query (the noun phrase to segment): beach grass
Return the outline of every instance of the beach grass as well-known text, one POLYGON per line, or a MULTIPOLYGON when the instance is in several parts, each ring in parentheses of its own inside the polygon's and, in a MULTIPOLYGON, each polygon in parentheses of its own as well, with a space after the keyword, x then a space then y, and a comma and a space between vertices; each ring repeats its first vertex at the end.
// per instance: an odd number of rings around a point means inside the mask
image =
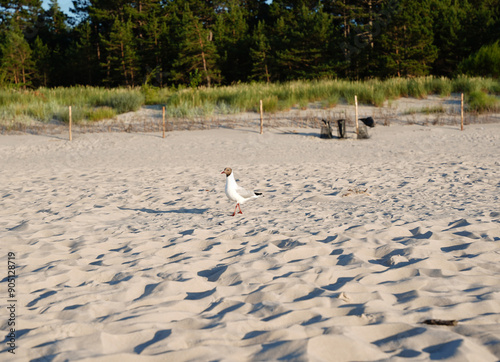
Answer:
POLYGON ((418 108, 411 108, 403 112, 404 115, 410 115, 419 113, 427 115, 433 114, 446 113, 446 111, 443 105, 437 105, 437 106, 418 108))
POLYGON ((335 107, 338 103, 354 104, 354 95, 358 97, 358 103, 380 107, 385 103, 401 97, 425 98, 429 95, 434 94, 445 97, 453 93, 466 93, 469 110, 477 112, 497 111, 500 107, 500 80, 489 78, 460 76, 453 79, 429 76, 417 78, 393 78, 385 80, 373 79, 362 81, 354 81, 334 79, 328 80, 296 81, 281 83, 251 83, 228 86, 189 88, 159 88, 148 85, 134 88, 108 88, 81 86, 62 88, 41 88, 33 90, 0 89, 0 124, 17 123, 28 124, 33 121, 46 122, 57 121, 68 122, 68 106, 72 106, 73 121, 78 122, 88 121, 92 122, 115 117, 116 115, 137 110, 144 105, 165 105, 168 117, 189 118, 207 116, 215 114, 230 114, 259 111, 259 100, 263 101, 264 112, 271 113, 289 110, 293 108, 303 109, 317 105, 323 108, 335 107))
POLYGON ((480 90, 476 90, 468 94, 466 101, 468 105, 469 111, 474 111, 479 113, 486 112, 496 112, 500 111, 500 101, 498 97, 494 95, 488 94, 485 92, 480 90))
POLYGON ((53 121, 69 122, 69 106, 72 106, 72 120, 78 122, 86 120, 95 121, 113 117, 117 114, 138 110, 144 104, 145 96, 140 89, 128 89, 124 88, 108 89, 97 87, 61 87, 52 89, 42 88, 34 90, 0 89, 0 123, 10 122, 27 123, 37 121, 47 123, 53 121))

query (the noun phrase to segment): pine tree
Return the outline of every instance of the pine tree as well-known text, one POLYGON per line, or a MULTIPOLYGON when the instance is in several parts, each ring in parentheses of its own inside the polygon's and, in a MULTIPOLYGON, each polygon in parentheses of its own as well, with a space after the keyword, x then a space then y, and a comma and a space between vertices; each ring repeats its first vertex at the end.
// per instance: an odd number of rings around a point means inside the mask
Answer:
POLYGON ((144 82, 159 86, 162 86, 164 82, 164 65, 162 59, 162 55, 166 50, 165 48, 167 44, 164 41, 164 34, 167 30, 167 25, 164 11, 160 5, 158 0, 149 1, 142 7, 142 11, 137 18, 141 19, 138 22, 137 39, 139 43, 139 54, 144 82))
POLYGON ((459 64, 458 71, 461 73, 473 76, 478 76, 498 78, 500 77, 500 40, 497 40, 494 44, 482 46, 479 51, 471 55, 459 64))
POLYGON ((464 57, 476 52, 484 45, 492 44, 500 38, 500 0, 467 0, 470 5, 467 9, 467 15, 462 26, 466 35, 462 41, 464 43, 465 53, 464 57))
POLYGON ((357 10, 356 1, 350 0, 334 0, 325 2, 325 11, 333 16, 333 23, 338 31, 341 41, 339 41, 339 50, 342 52, 345 62, 350 62, 351 58, 357 54, 360 50, 358 44, 359 40, 354 43, 355 36, 353 37, 350 33, 356 35, 353 29, 355 29, 357 24, 356 21, 356 15, 357 10))
POLYGON ((69 57, 73 59, 72 66, 74 70, 69 73, 73 84, 80 84, 93 85, 98 84, 99 74, 99 64, 96 53, 94 36, 90 22, 89 20, 79 23, 78 26, 73 29, 73 40, 71 49, 69 52, 69 57), (76 68, 79 71, 74 71, 76 68))
POLYGON ((402 77, 400 76, 408 77, 428 75, 432 65, 437 56, 437 48, 433 43, 434 35, 432 29, 432 19, 430 15, 430 0, 419 1, 415 0, 402 0, 398 10, 394 15, 387 27, 386 31, 381 35, 378 42, 381 62, 381 76, 388 77, 395 76, 402 77))
MULTIPOLYGON (((70 47, 70 30, 67 24, 67 16, 62 12, 57 0, 51 0, 49 4, 49 9, 43 13, 43 26, 40 27, 38 34, 42 41, 42 43, 48 47, 49 51, 45 59, 46 64, 42 66, 40 58, 36 60, 37 68, 43 68, 47 73, 46 86, 61 85, 70 85, 70 78, 68 75, 71 71, 72 64, 67 61, 71 59, 68 55, 68 50, 70 47)), ((38 57, 40 55, 38 51, 36 55, 38 57)), ((33 42, 32 47, 36 46, 33 42)))
POLYGON ((173 64, 173 73, 172 75, 174 80, 186 84, 190 83, 190 74, 193 75, 197 71, 202 77, 203 80, 209 88, 213 82, 220 81, 220 71, 217 67, 217 51, 213 39, 213 33, 211 29, 207 29, 199 18, 197 18, 186 4, 182 16, 182 28, 180 38, 178 58, 173 64))
POLYGON ((108 42, 112 32, 116 30, 116 20, 118 19, 122 22, 126 22, 130 19, 129 15, 132 2, 127 0, 73 0, 76 16, 83 22, 88 22, 91 29, 91 39, 96 61, 94 69, 99 69, 93 78, 95 84, 104 84, 113 85, 126 83, 123 77, 123 70, 120 64, 113 64, 113 61, 121 56, 121 50, 111 47, 114 51, 113 55, 108 53, 108 42), (115 70, 118 66, 119 71, 115 70))
POLYGON ((225 81, 229 83, 241 80, 246 81, 251 67, 251 63, 249 57, 249 39, 247 18, 248 14, 245 8, 241 6, 240 1, 232 0, 228 0, 224 10, 218 14, 214 29, 214 38, 219 57, 219 67, 222 72, 222 76, 225 81))
POLYGON ((123 84, 129 86, 135 85, 138 68, 137 64, 138 60, 134 45, 134 36, 132 30, 132 23, 130 20, 124 23, 117 17, 115 20, 108 39, 102 38, 103 44, 107 52, 106 62, 102 65, 107 69, 107 77, 106 81, 115 84, 123 84))
POLYGON ((467 36, 464 25, 467 24, 467 19, 469 15, 473 10, 467 1, 445 0, 434 0, 432 7, 434 41, 433 44, 438 48, 438 55, 436 60, 433 65, 433 74, 441 75, 452 76, 461 60, 469 54, 470 50, 463 41, 467 36))
POLYGON ((35 87, 44 86, 42 87, 47 87, 49 83, 50 70, 50 51, 48 46, 44 44, 40 37, 38 36, 33 44, 32 49, 32 58, 34 66, 36 70, 33 75, 33 79, 32 82, 35 87))
POLYGON ((262 81, 263 80, 270 82, 271 76, 269 69, 269 64, 271 48, 266 34, 265 25, 264 21, 260 21, 254 31, 252 37, 252 43, 250 51, 250 55, 252 63, 251 79, 262 81))
POLYGON ((333 16, 334 31, 333 35, 338 44, 337 53, 340 49, 341 54, 330 52, 337 60, 337 68, 339 73, 343 76, 357 79, 376 75, 376 69, 378 61, 375 49, 375 42, 385 30, 386 26, 391 20, 392 15, 399 2, 395 0, 381 1, 383 0, 335 0, 331 1, 325 1, 325 11, 333 16), (337 56, 342 54, 342 58, 337 56))
POLYGON ((43 21, 39 22, 38 19, 42 11, 42 0, 0 0, 0 30, 6 31, 9 26, 11 20, 14 20, 18 26, 28 39, 35 38, 38 32, 38 27, 43 25, 43 21))
POLYGON ((19 26, 13 18, 10 23, 10 26, 6 34, 6 39, 4 43, 0 44, 0 52, 2 55, 0 65, 0 83, 5 84, 13 84, 18 87, 25 87, 30 84, 30 78, 33 68, 31 57, 31 50, 19 26))
POLYGON ((271 14, 279 15, 275 23, 272 36, 272 48, 274 52, 272 73, 279 74, 279 80, 286 80, 312 78, 334 75, 332 68, 332 62, 328 55, 329 45, 333 37, 332 28, 332 17, 323 11, 322 6, 310 8, 304 4, 297 8, 275 8, 279 5, 273 3, 271 14))

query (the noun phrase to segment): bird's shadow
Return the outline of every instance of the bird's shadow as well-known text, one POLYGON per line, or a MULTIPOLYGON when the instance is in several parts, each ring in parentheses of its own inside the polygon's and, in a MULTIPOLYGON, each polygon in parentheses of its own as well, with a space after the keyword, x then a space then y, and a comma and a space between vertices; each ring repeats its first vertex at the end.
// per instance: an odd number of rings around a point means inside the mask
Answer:
POLYGON ((118 207, 120 210, 131 211, 141 212, 153 214, 166 214, 170 213, 189 214, 202 214, 209 210, 207 209, 209 208, 194 208, 188 209, 184 208, 168 210, 155 210, 147 208, 134 208, 118 207))

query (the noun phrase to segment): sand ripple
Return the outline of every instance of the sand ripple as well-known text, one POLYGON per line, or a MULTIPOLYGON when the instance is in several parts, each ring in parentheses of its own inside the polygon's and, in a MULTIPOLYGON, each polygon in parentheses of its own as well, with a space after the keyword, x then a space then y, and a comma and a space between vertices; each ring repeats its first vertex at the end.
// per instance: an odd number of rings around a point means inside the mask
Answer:
MULTIPOLYGON (((169 360, 266 361, 270 360, 365 361, 411 358, 418 360, 491 361, 500 360, 500 224, 499 129, 497 125, 471 127, 464 133, 442 128, 398 127, 380 128, 369 141, 324 141, 314 137, 269 132, 264 135, 226 130, 171 134, 164 142, 148 135, 83 135, 73 143, 42 140, 38 146, 27 147, 28 138, 3 149, 11 157, 0 177, 0 235, 3 266, 8 251, 15 251, 18 262, 18 360, 45 358, 52 361, 169 360), (264 197, 242 206, 244 214, 230 218, 233 206, 224 198, 221 168, 232 165, 241 183, 264 192, 264 197), (257 151, 249 163, 241 150, 221 156, 223 150, 239 143, 257 151), (457 326, 444 327, 421 324, 426 319, 458 320, 457 326), (273 150, 283 150, 274 160, 273 150)), ((0 324, 6 330, 6 318, 0 324)))

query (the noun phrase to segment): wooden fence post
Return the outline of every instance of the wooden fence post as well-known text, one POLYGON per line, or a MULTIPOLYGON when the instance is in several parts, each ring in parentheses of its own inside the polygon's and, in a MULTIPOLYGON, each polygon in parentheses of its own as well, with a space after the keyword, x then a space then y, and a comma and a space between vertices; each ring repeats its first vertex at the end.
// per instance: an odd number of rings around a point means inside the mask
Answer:
POLYGON ((163 106, 162 109, 162 120, 163 134, 162 138, 165 138, 165 106, 163 106))
POLYGON ((72 110, 70 105, 69 108, 69 140, 72 141, 72 110))
POLYGON ((461 93, 461 131, 465 130, 464 129, 464 95, 465 94, 461 93))
POLYGON ((264 101, 260 100, 260 134, 263 134, 263 102, 264 101))
POLYGON ((359 132, 358 121, 358 104, 357 95, 355 95, 355 117, 356 131, 357 136, 359 132))

